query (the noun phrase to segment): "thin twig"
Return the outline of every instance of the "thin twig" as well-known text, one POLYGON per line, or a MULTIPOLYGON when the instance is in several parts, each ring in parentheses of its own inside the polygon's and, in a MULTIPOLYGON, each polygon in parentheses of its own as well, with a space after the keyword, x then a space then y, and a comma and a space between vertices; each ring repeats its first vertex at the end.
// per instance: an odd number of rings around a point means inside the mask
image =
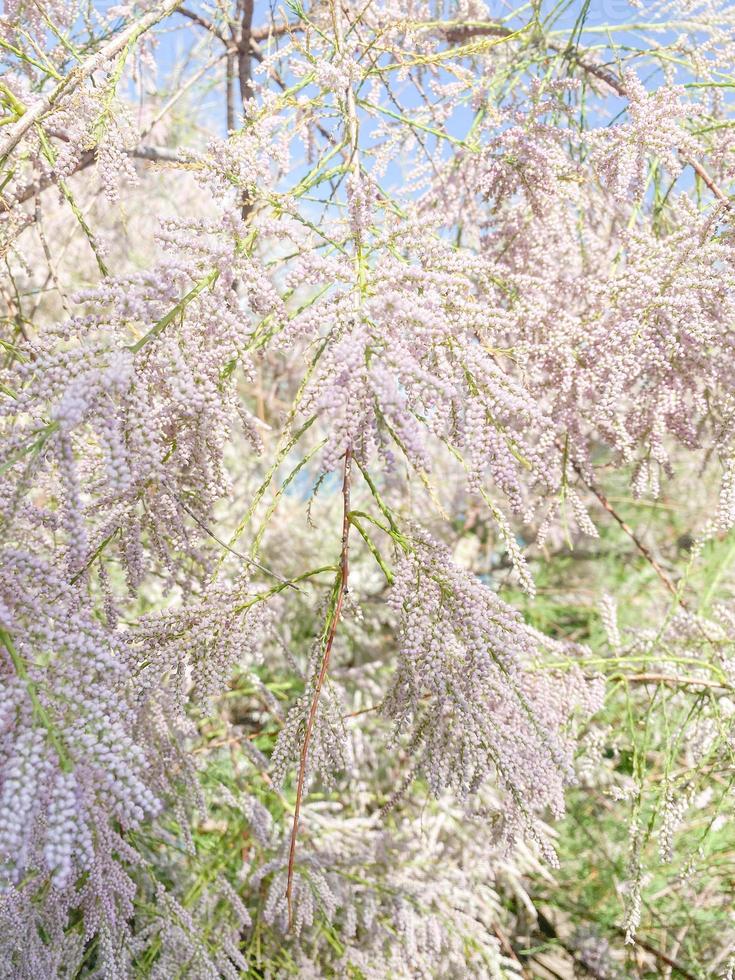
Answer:
POLYGON ((631 540, 644 558, 651 566, 671 594, 686 609, 686 602, 679 592, 676 586, 649 549, 640 539, 635 532, 618 513, 600 489, 592 482, 585 480, 587 486, 603 507, 613 518, 624 532, 631 540))
POLYGON ((679 675, 671 675, 659 672, 646 672, 648 673, 630 674, 619 673, 611 676, 611 680, 623 680, 630 683, 660 683, 678 687, 684 687, 693 685, 726 692, 732 691, 731 686, 720 682, 702 678, 686 677, 679 675))
MULTIPOLYGON (((683 965, 665 953, 646 941, 635 936, 633 940, 636 945, 653 955, 660 962, 669 966, 687 980, 696 980, 693 974, 688 971, 683 965)), ((540 910, 537 910, 538 921, 543 933, 557 940, 564 949, 576 958, 577 950, 562 939, 556 927, 549 917, 540 910)), ((626 935, 625 930, 617 926, 613 926, 615 932, 622 936, 626 935)))
POLYGON ((524 967, 517 955, 510 941, 497 923, 493 923, 493 930, 502 947, 505 954, 518 964, 521 975, 524 979, 529 977, 528 971, 524 967))
MULTIPOLYGON (((682 977, 686 980, 697 980, 696 976, 688 970, 678 961, 661 950, 658 949, 650 943, 637 937, 633 937, 633 940, 636 945, 653 955, 657 960, 674 970, 682 977)), ((625 930, 619 927, 615 927, 617 932, 621 935, 625 935, 625 930)))
POLYGON ((50 277, 59 296, 62 306, 67 317, 71 318, 72 314, 64 289, 62 287, 56 271, 48 241, 45 233, 40 205, 40 201, 36 200, 35 205, 35 220, 36 228, 42 247, 46 261, 50 277))
POLYGON ((200 26, 227 45, 230 43, 222 32, 211 22, 207 20, 198 13, 180 5, 176 12, 200 26))
MULTIPOLYGON (((570 463, 580 479, 593 494, 602 506, 618 524, 623 531, 631 540, 640 553, 651 566, 667 589, 682 607, 686 608, 686 603, 676 586, 649 549, 640 539, 636 533, 625 521, 609 501, 603 492, 590 477, 585 474, 581 466, 574 461, 570 459, 570 463)), ((557 441, 557 448, 563 452, 563 448, 557 441)))
POLYGON ((224 549, 243 562, 248 564, 296 591, 301 591, 293 583, 274 572, 254 559, 234 549, 216 535, 176 493, 163 481, 162 486, 176 502, 196 523, 205 533, 224 549))

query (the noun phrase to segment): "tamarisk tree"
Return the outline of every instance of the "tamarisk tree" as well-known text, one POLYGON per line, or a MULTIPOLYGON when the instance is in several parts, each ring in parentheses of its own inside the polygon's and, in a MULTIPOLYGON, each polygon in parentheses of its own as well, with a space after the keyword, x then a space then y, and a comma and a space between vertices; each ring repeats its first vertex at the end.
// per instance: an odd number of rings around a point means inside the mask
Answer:
MULTIPOLYGON (((0 228, 2 232, 0 674, 0 975, 7 977, 498 977, 523 975, 503 894, 526 895, 528 877, 564 864, 554 837, 571 787, 601 780, 605 688, 646 678, 686 697, 729 690, 731 613, 705 623, 697 592, 617 508, 614 491, 653 505, 675 479, 694 473, 710 503, 691 519, 692 562, 735 524, 735 254, 732 230, 734 8, 713 2, 487 4, 478 0, 325 0, 80 3, 75 0, 11 0, 0 22, 0 228), (606 652, 595 658, 582 635, 534 620, 536 575, 612 527, 646 574, 663 618, 622 639, 612 598, 603 600, 606 652)), ((634 943, 641 919, 643 796, 638 791, 623 929, 634 943)), ((713 698, 712 737, 701 752, 731 779, 732 735, 713 698)), ((692 798, 665 783, 666 847, 692 798)))

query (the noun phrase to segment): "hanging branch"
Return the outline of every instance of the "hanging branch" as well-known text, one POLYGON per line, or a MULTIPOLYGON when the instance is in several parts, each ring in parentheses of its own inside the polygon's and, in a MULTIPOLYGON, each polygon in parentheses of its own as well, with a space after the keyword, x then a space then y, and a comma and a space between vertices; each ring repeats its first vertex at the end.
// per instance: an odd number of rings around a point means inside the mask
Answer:
POLYGON ((340 618, 345 595, 348 589, 349 571, 350 497, 350 483, 352 452, 349 448, 345 455, 342 490, 343 511, 341 549, 336 597, 319 670, 315 684, 307 720, 300 756, 296 796, 290 840, 287 879, 286 895, 288 910, 289 930, 293 923, 293 883, 298 832, 304 791, 309 749, 319 704, 322 688, 328 672, 332 648, 340 618))

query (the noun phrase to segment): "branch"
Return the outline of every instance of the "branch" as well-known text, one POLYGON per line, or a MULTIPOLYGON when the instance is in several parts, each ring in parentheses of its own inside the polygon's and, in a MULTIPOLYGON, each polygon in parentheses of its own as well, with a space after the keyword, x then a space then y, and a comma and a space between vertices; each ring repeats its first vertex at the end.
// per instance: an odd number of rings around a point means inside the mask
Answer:
POLYGON ((243 10, 237 47, 238 71, 241 98, 243 105, 252 97, 252 83, 251 35, 254 6, 254 0, 243 0, 243 10))
POLYGON ((144 33, 174 11, 182 0, 165 0, 163 2, 115 36, 100 48, 97 53, 75 68, 44 98, 25 110, 17 122, 10 126, 6 135, 0 145, 0 161, 4 162, 29 130, 66 95, 72 91, 109 61, 139 38, 144 33))
MULTIPOLYGON (((246 103, 253 97, 252 74, 252 44, 251 33, 254 8, 254 0, 241 0, 242 6, 242 15, 236 39, 237 43, 237 64, 241 106, 244 114, 246 103)), ((253 209, 253 200, 250 194, 245 192, 242 197, 241 215, 243 220, 247 221, 253 209)))
POLYGON ((216 37, 225 44, 229 46, 230 42, 220 30, 211 22, 207 20, 196 12, 180 6, 176 12, 200 26, 216 37))
POLYGON ((647 684, 648 683, 666 684, 674 687, 699 686, 715 690, 726 692, 732 691, 731 686, 704 678, 686 677, 661 673, 651 672, 647 673, 631 674, 627 675, 623 673, 610 676, 614 680, 622 680, 626 682, 647 684))
MULTIPOLYGON (((684 966, 674 959, 644 940, 634 937, 634 943, 651 954, 658 960, 674 969, 686 980, 696 980, 693 974, 688 971, 684 966)), ((560 937, 556 927, 549 917, 537 908, 538 922, 542 933, 558 941, 561 946, 577 960, 578 951, 560 937)), ((625 935, 625 930, 617 926, 612 927, 619 935, 625 935)), ((587 964, 584 964, 586 969, 594 976, 602 976, 591 971, 587 964)))
POLYGON ((686 609, 686 602, 680 594, 676 586, 649 549, 640 539, 634 531, 617 512, 600 489, 592 482, 586 479, 574 462, 573 467, 581 478, 603 507, 613 518, 624 532, 631 540, 640 553, 651 566, 673 597, 686 609))
MULTIPOLYGON (((686 602, 680 594, 676 586, 649 549, 640 539, 635 532, 616 511, 603 492, 595 483, 593 479, 585 474, 581 466, 572 459, 570 459, 571 466, 584 484, 594 495, 602 506, 618 524, 623 531, 631 540, 640 553, 651 566, 667 589, 682 606, 686 609, 686 602)), ((557 440, 556 445, 560 452, 564 452, 564 448, 557 440)))
POLYGON ((226 125, 228 134, 235 130, 235 116, 233 96, 234 74, 234 54, 228 52, 226 63, 225 97, 226 103, 226 125))
MULTIPOLYGON (((50 177, 44 177, 39 180, 26 185, 13 195, 12 200, 6 200, 0 194, 0 213, 8 212, 18 205, 26 202, 56 184, 55 180, 50 177)), ((142 144, 134 148, 124 151, 128 156, 153 162, 161 162, 178 163, 183 162, 180 153, 175 149, 159 146, 142 144)), ((72 172, 74 174, 86 169, 95 162, 96 155, 94 150, 87 150, 82 154, 72 172)))
POLYGON ((322 688, 327 675, 333 643, 340 618, 345 594, 348 589, 349 570, 350 496, 350 476, 352 457, 352 450, 348 446, 345 455, 343 483, 342 487, 343 511, 340 565, 336 601, 327 636, 323 655, 312 698, 300 755, 297 790, 290 841, 286 893, 289 931, 293 922, 293 882, 297 839, 304 789, 309 747, 312 736, 322 688))

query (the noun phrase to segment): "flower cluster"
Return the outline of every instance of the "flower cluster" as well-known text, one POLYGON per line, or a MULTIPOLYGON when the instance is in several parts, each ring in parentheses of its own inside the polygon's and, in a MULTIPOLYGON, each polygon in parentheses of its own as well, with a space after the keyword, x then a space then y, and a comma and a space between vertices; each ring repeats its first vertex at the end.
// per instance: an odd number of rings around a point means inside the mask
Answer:
POLYGON ((548 807, 559 817, 564 811, 564 786, 572 781, 574 744, 563 734, 575 707, 590 715, 600 706, 601 686, 589 685, 574 671, 563 677, 528 673, 538 657, 536 636, 525 628, 515 612, 494 593, 452 562, 447 552, 422 531, 415 532, 410 552, 400 560, 389 602, 400 615, 398 665, 384 708, 399 729, 410 733, 410 757, 416 772, 423 772, 436 796, 451 788, 461 801, 473 798, 488 779, 500 784, 508 795, 503 812, 502 836, 512 842, 519 832, 534 832, 535 814, 548 807))
POLYGON ((31 868, 48 870, 54 887, 62 889, 96 864, 98 849, 111 822, 129 830, 160 809, 155 772, 135 732, 144 706, 135 702, 130 660, 122 640, 108 633, 81 604, 60 575, 32 555, 5 550, 0 578, 0 633, 3 663, 2 745, 0 760, 0 850, 3 882, 18 885, 31 868))

